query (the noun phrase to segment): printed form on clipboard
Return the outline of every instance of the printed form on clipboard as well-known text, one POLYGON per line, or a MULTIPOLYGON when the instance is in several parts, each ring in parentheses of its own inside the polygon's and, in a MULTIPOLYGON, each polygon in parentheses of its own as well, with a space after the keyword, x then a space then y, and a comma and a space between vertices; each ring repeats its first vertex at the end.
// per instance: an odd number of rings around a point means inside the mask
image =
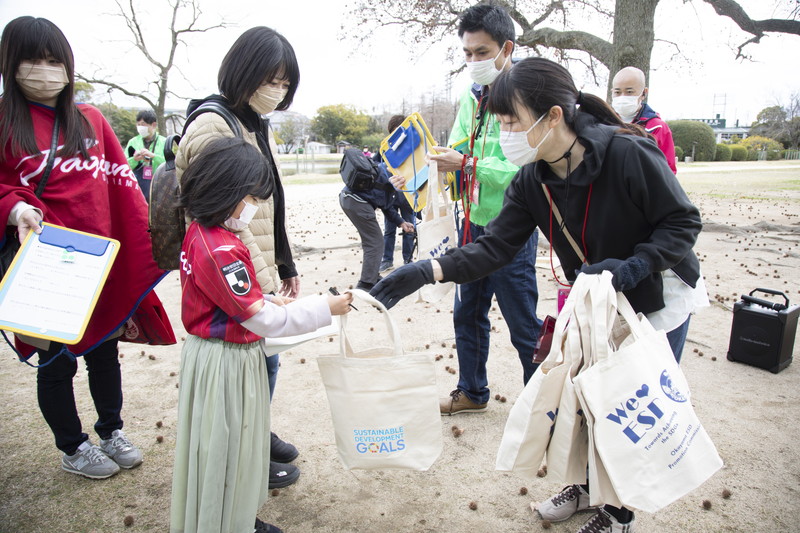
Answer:
POLYGON ((100 294, 120 247, 119 241, 46 223, 42 223, 42 231, 39 235, 31 231, 26 238, 0 285, 0 329, 67 344, 75 344, 81 340, 100 294))

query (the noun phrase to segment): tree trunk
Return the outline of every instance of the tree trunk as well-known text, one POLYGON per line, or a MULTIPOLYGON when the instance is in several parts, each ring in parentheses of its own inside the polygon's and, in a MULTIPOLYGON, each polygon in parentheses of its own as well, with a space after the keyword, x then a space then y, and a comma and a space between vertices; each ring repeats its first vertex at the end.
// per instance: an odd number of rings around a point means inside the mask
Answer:
POLYGON ((616 0, 613 36, 613 52, 609 72, 607 91, 607 97, 610 102, 613 77, 621 69, 627 66, 633 66, 639 68, 645 73, 647 86, 649 82, 650 61, 654 39, 654 15, 659 0, 616 0))

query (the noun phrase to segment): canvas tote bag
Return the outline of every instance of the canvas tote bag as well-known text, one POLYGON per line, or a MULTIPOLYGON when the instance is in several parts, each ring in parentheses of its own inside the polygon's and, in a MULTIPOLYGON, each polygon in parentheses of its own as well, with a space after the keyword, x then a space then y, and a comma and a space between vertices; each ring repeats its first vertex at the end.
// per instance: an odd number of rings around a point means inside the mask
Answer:
POLYGON ((673 355, 664 332, 654 330, 641 315, 637 316, 624 295, 613 290, 610 273, 600 274, 602 286, 598 285, 597 292, 606 291, 608 303, 605 310, 594 307, 593 325, 597 333, 592 335, 597 361, 574 379, 582 403, 593 419, 590 438, 601 464, 622 504, 628 508, 656 512, 698 487, 722 467, 722 462, 713 444, 694 411, 687 382, 673 355), (630 329, 630 334, 619 347, 609 347, 608 341, 613 331, 617 313, 630 329), (614 316, 609 319, 608 309, 615 308, 614 316))
MULTIPOLYGON (((346 469, 398 469, 427 470, 442 453, 442 429, 435 374, 433 353, 404 353, 396 324, 384 306, 364 291, 352 290, 354 298, 377 308, 384 318, 390 347, 354 352, 348 339, 347 329, 348 315, 342 315, 340 323, 340 354, 318 357, 318 364, 329 402, 339 456, 346 469)), ((359 316, 358 326, 351 329, 366 331, 369 325, 359 316)), ((373 310, 367 306, 359 307, 360 313, 365 314, 373 310)))
MULTIPOLYGON (((452 205, 447 198, 442 176, 438 171, 437 161, 430 161, 429 166, 429 172, 428 187, 431 194, 428 194, 428 201, 423 213, 423 221, 417 225, 418 241, 418 260, 435 259, 443 255, 448 249, 457 247, 457 236, 452 205)), ((438 282, 433 284, 424 285, 418 292, 418 301, 429 303, 435 303, 448 294, 455 284, 451 282, 443 283, 438 282)))
POLYGON ((574 378, 581 372, 590 367, 593 362, 589 340, 590 331, 586 320, 591 304, 588 291, 584 291, 584 297, 576 301, 571 320, 574 327, 568 328, 564 350, 569 353, 565 360, 570 360, 558 409, 558 413, 546 454, 548 476, 566 484, 585 484, 587 479, 588 455, 588 430, 585 416, 573 382, 574 378))
POLYGON ((550 353, 537 369, 510 410, 496 460, 496 470, 505 471, 513 471, 526 478, 535 478, 540 467, 550 440, 557 417, 564 383, 571 364, 569 350, 565 350, 566 339, 572 333, 567 330, 576 327, 575 321, 571 320, 576 303, 585 296, 585 284, 576 281, 564 306, 556 321, 550 353))

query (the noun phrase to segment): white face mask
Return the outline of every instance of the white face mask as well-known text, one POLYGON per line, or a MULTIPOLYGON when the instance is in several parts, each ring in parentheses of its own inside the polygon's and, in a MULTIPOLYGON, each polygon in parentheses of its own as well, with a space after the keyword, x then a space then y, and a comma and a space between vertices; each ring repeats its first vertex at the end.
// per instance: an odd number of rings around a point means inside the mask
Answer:
POLYGON ((527 136, 529 132, 542 121, 546 114, 543 114, 529 129, 524 132, 501 132, 500 139, 500 143, 501 149, 507 161, 520 167, 535 160, 538 154, 538 149, 552 132, 552 128, 545 134, 536 147, 530 147, 527 136))
POLYGON ((20 63, 16 76, 16 80, 20 88, 27 99, 38 102, 48 101, 58 96, 68 83, 67 73, 64 65, 53 66, 39 65, 35 65, 28 61, 24 61, 20 63))
POLYGON ((262 86, 252 95, 249 101, 250 107, 257 113, 261 115, 271 113, 284 99, 288 91, 283 89, 269 86, 262 86))
POLYGON ((506 59, 501 69, 496 69, 495 62, 503 52, 503 47, 494 59, 489 59, 481 61, 466 62, 467 69, 473 81, 480 85, 491 85, 500 74, 510 58, 510 54, 506 59))
POLYGON ((623 122, 631 122, 635 117, 641 105, 639 101, 640 95, 631 95, 629 96, 617 96, 612 98, 612 106, 619 115, 623 122))
POLYGON ((244 207, 238 217, 231 217, 226 220, 225 224, 229 229, 236 230, 242 230, 246 228, 252 220, 258 210, 258 206, 242 200, 244 207))
POLYGON ((147 126, 137 126, 137 130, 138 134, 144 138, 145 138, 149 137, 150 133, 150 128, 147 126))

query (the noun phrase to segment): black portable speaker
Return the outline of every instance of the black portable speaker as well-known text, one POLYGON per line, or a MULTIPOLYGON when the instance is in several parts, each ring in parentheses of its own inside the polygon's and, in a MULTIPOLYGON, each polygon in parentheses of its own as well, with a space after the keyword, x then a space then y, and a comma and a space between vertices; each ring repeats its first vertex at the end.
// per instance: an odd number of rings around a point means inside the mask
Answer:
POLYGON ((747 295, 742 295, 741 300, 734 305, 730 341, 727 359, 766 369, 773 373, 777 373, 786 368, 792 361, 792 355, 800 309, 800 305, 791 306, 788 297, 782 292, 770 289, 756 288, 747 295), (784 297, 785 303, 773 302, 753 297, 756 291, 784 297))

